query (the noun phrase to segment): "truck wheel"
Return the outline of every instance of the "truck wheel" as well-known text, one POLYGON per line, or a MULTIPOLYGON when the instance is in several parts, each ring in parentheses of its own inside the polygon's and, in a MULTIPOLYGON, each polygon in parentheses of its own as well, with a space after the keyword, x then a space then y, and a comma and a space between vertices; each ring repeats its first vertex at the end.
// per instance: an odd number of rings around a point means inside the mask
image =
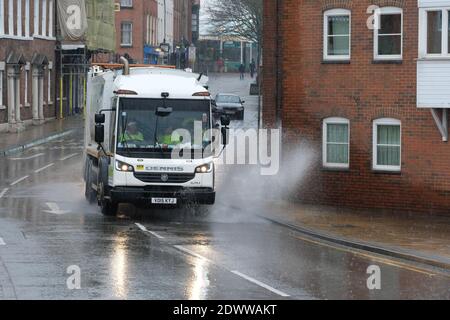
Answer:
POLYGON ((85 197, 88 202, 92 204, 96 201, 96 197, 97 197, 96 191, 92 188, 93 181, 92 168, 93 164, 91 160, 90 161, 88 158, 86 167, 85 184, 85 197))
POLYGON ((112 202, 109 200, 103 200, 101 203, 101 211, 104 216, 115 216, 117 215, 118 207, 118 203, 112 202))

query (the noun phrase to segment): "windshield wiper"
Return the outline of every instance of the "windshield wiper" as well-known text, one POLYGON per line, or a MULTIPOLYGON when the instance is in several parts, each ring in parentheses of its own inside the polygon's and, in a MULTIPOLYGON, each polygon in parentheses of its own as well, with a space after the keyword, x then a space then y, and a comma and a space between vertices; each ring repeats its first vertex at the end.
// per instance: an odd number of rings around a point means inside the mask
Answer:
POLYGON ((126 116, 124 117, 122 113, 122 130, 121 137, 122 143, 125 147, 125 149, 127 156, 130 156, 131 153, 129 149, 128 142, 126 136, 126 131, 128 124, 128 117, 126 116))

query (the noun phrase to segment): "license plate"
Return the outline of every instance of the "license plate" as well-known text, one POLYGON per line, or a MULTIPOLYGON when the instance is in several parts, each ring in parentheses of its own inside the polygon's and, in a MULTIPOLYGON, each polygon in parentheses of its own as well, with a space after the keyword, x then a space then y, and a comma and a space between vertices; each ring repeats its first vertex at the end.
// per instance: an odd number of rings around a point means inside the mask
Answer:
POLYGON ((177 204, 177 198, 152 198, 152 204, 165 205, 173 205, 177 204))

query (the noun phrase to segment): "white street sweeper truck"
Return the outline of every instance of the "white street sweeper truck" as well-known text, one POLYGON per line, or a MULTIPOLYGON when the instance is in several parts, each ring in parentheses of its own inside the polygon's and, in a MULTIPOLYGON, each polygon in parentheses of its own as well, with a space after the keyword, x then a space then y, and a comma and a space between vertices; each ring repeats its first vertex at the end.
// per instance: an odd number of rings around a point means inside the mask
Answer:
POLYGON ((215 173, 214 156, 217 150, 226 144, 229 119, 223 117, 220 124, 214 124, 210 94, 207 88, 207 77, 190 72, 155 66, 131 67, 126 59, 121 58, 122 64, 119 70, 116 65, 95 65, 90 69, 87 87, 87 98, 85 132, 85 164, 84 173, 86 198, 91 202, 97 201, 104 215, 116 215, 118 203, 130 203, 140 206, 174 206, 189 203, 211 205, 215 203, 215 173))

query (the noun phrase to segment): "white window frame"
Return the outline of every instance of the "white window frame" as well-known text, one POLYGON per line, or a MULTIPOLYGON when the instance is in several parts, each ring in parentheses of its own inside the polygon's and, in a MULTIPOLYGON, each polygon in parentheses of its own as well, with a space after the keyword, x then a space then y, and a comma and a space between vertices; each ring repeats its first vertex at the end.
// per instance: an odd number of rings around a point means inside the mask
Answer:
POLYGON ((47 0, 42 0, 42 10, 41 25, 42 23, 41 32, 41 36, 42 36, 46 37, 47 35, 47 0))
POLYGON ((449 15, 450 7, 432 7, 428 8, 423 8, 419 9, 419 58, 431 58, 429 59, 438 58, 444 58, 448 59, 450 58, 448 38, 448 19, 449 15), (432 12, 435 11, 442 11, 442 46, 440 54, 428 54, 428 12, 432 12))
POLYGON ((120 0, 120 7, 125 8, 132 8, 133 6, 133 0, 120 0))
POLYGON ((5 0, 0 0, 0 36, 4 35, 5 29, 5 16, 4 7, 5 9, 4 2, 5 0))
POLYGON ((334 117, 330 117, 332 118, 327 118, 323 120, 323 143, 322 141, 323 149, 323 165, 325 168, 346 169, 350 169, 350 135, 351 131, 350 126, 350 122, 347 118, 334 117), (327 147, 328 145, 327 136, 328 124, 346 124, 348 127, 348 163, 344 164, 340 163, 329 163, 327 156, 327 147))
POLYGON ((352 34, 352 20, 351 11, 347 9, 332 9, 324 12, 323 29, 323 59, 326 61, 347 61, 351 59, 351 48, 352 40, 351 42, 352 34), (331 16, 349 16, 349 55, 328 55, 328 39, 329 35, 328 24, 328 18, 331 16))
POLYGON ((28 38, 30 37, 30 0, 25 0, 25 37, 28 38))
POLYGON ((20 0, 21 1, 17 1, 16 9, 17 13, 16 30, 16 34, 18 37, 22 37, 23 36, 22 25, 22 1, 20 0))
POLYGON ((9 0, 8 5, 8 35, 13 36, 14 36, 14 11, 13 0, 9 0))
POLYGON ((4 109, 5 107, 3 103, 3 74, 5 70, 5 67, 6 65, 4 61, 0 61, 0 110, 4 109))
POLYGON ((48 8, 49 12, 48 17, 49 22, 48 25, 48 36, 49 38, 53 38, 53 4, 53 0, 49 0, 48 3, 48 8))
POLYGON ((40 15, 39 0, 34 0, 34 12, 33 21, 34 26, 33 35, 34 37, 39 36, 39 20, 40 15))
MULTIPOLYGON (((374 60, 402 60, 403 58, 404 31, 404 18, 403 9, 398 7, 382 7, 382 8, 375 10, 375 22, 376 20, 374 31, 374 60), (398 55, 392 54, 394 55, 382 55, 378 54, 379 44, 379 28, 381 28, 381 15, 392 15, 395 14, 401 14, 401 53, 398 55)), ((391 34, 394 35, 399 35, 397 34, 391 34)))
POLYGON ((132 47, 133 45, 133 23, 130 21, 122 21, 121 24, 121 31, 120 29, 121 37, 121 46, 124 47, 132 47), (123 43, 123 25, 125 24, 129 24, 131 28, 130 29, 130 43, 123 43))
POLYGON ((391 118, 380 118, 382 119, 377 119, 373 121, 373 162, 372 166, 373 170, 378 171, 401 172, 402 168, 402 125, 400 120, 391 118), (388 165, 378 165, 378 161, 377 156, 378 152, 378 126, 382 125, 387 126, 400 126, 400 163, 398 166, 388 165))

